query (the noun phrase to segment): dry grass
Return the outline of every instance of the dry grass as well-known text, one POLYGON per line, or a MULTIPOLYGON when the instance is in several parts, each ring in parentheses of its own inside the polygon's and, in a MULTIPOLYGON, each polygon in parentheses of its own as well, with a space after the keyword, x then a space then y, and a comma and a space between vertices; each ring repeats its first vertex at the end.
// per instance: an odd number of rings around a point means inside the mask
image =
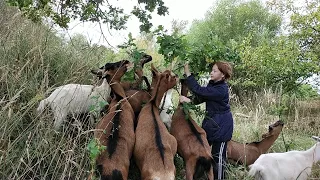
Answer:
MULTIPOLYGON (((32 98, 25 103, 20 103, 21 95, 22 91, 15 90, 11 97, 2 100, 0 114, 1 118, 0 127, 0 179, 85 179, 91 170, 89 154, 87 149, 87 145, 93 134, 93 126, 86 125, 81 127, 78 122, 66 123, 64 131, 58 134, 52 130, 53 122, 52 116, 50 112, 39 116, 35 113, 39 98, 32 98)), ((286 123, 282 133, 271 148, 269 152, 285 152, 286 148, 290 150, 304 150, 311 147, 314 142, 310 137, 312 135, 320 135, 319 126, 315 123, 320 122, 319 111, 311 111, 314 113, 307 113, 318 101, 311 101, 311 106, 306 102, 296 104, 295 113, 289 116, 281 117, 286 123)), ((232 108, 235 122, 234 139, 241 142, 261 141, 261 135, 267 131, 268 125, 278 120, 279 116, 270 113, 269 108, 277 102, 264 102, 264 96, 258 96, 262 98, 257 105, 239 105, 233 104, 232 108)), ((230 166, 228 168, 228 175, 229 179, 250 179, 247 175, 247 169, 242 166, 230 166)), ((177 166, 177 179, 183 179, 183 162, 181 158, 176 157, 175 162, 177 166)), ((130 179, 139 179, 139 173, 136 167, 132 166, 130 174, 130 179)), ((313 174, 310 178, 319 178, 319 165, 315 165, 313 169, 313 174)), ((177 100, 177 96, 173 99, 177 100)))
MULTIPOLYGON (((311 139, 312 135, 320 136, 320 100, 318 99, 303 101, 299 101, 296 99, 292 100, 290 106, 293 106, 293 111, 289 114, 280 116, 272 112, 271 110, 278 106, 280 97, 276 97, 277 93, 273 93, 270 91, 264 91, 264 93, 257 95, 254 101, 256 104, 239 105, 233 106, 233 110, 235 125, 233 139, 242 142, 247 142, 260 141, 262 134, 268 131, 268 126, 279 119, 284 121, 285 125, 283 131, 268 152, 285 152, 291 150, 304 150, 308 149, 314 145, 315 141, 311 139)), ((243 166, 235 166, 229 165, 229 175, 230 179, 250 179, 247 175, 247 169, 243 166)), ((318 164, 313 167, 312 174, 309 179, 319 179, 320 177, 319 173, 320 169, 318 164)))

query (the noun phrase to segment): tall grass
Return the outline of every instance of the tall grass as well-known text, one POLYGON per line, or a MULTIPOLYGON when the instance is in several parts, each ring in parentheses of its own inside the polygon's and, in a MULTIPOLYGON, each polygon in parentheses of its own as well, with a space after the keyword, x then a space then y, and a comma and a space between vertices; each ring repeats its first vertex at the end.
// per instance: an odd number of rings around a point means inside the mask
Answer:
POLYGON ((98 65, 105 61, 104 56, 96 56, 105 52, 97 46, 94 47, 85 42, 85 46, 77 47, 57 36, 53 30, 46 26, 32 23, 22 18, 20 13, 12 8, 8 8, 1 1, 0 6, 0 22, 1 26, 0 31, 0 70, 1 74, 0 85, 0 173, 0 179, 59 179, 67 177, 74 177, 81 179, 87 176, 87 171, 90 170, 86 148, 87 141, 91 135, 91 131, 86 131, 90 128, 83 129, 79 126, 69 125, 68 132, 64 131, 59 134, 55 133, 52 129, 53 118, 50 114, 39 117, 35 112, 39 100, 43 99, 54 88, 60 85, 71 83, 92 84, 93 79, 89 69, 98 67, 98 65))
MULTIPOLYGON (((91 169, 87 145, 93 134, 91 125, 79 125, 77 121, 66 123, 62 132, 56 133, 53 129, 53 118, 50 110, 39 116, 35 111, 40 100, 47 96, 55 87, 70 83, 92 84, 94 80, 88 71, 105 62, 107 49, 90 45, 80 38, 74 43, 67 42, 63 39, 57 36, 56 32, 47 26, 31 23, 20 16, 19 12, 0 3, 0 70, 1 74, 0 83, 0 179, 86 179, 91 169)), ((244 104, 240 104, 236 99, 232 98, 232 110, 235 121, 234 139, 241 142, 257 141, 261 139, 261 135, 268 130, 267 126, 280 118, 286 123, 282 133, 271 148, 269 152, 284 152, 288 150, 305 150, 315 143, 311 140, 310 135, 319 135, 320 125, 320 99, 309 101, 300 101, 293 97, 281 97, 280 90, 272 91, 267 89, 262 92, 253 94, 244 104), (280 116, 278 112, 281 105, 285 105, 280 116)), ((228 166, 228 179, 249 179, 246 167, 240 166, 228 166)), ((177 156, 175 162, 177 169, 177 179, 183 179, 183 160, 177 156)), ((131 167, 130 179, 139 179, 136 167, 131 167)), ((319 178, 319 166, 315 166, 316 168, 312 177, 319 178)), ((176 105, 179 95, 175 94, 174 100, 176 105)))
MULTIPOLYGON (((235 124, 233 139, 243 143, 247 143, 261 140, 264 133, 268 132, 268 126, 278 120, 282 120, 285 124, 281 134, 270 149, 269 152, 284 152, 292 150, 304 150, 308 149, 314 145, 315 141, 311 139, 312 135, 320 136, 320 110, 319 112, 320 99, 316 99, 303 101, 299 100, 293 95, 290 96, 286 95, 282 95, 281 88, 274 91, 267 89, 261 92, 252 94, 250 99, 244 104, 239 104, 236 99, 231 99, 232 103, 233 103, 232 110, 234 116, 235 124)), ((228 173, 229 179, 251 179, 247 174, 248 170, 245 166, 238 166, 228 165, 228 173)), ((313 171, 311 178, 319 179, 320 177, 319 173, 320 169, 319 165, 315 165, 313 171)))

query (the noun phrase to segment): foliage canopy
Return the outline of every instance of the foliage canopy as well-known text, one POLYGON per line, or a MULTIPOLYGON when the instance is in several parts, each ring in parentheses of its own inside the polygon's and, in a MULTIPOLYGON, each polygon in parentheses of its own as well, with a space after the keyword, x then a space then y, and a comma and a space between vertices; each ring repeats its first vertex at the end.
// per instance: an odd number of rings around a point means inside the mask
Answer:
POLYGON ((72 19, 80 19, 81 21, 102 22, 108 24, 110 29, 120 30, 126 28, 125 24, 126 24, 130 15, 136 16, 139 20, 141 24, 139 30, 148 32, 152 26, 152 24, 149 20, 152 18, 150 14, 156 10, 158 15, 164 15, 168 13, 168 7, 165 6, 163 0, 138 0, 136 5, 133 6, 131 11, 128 15, 125 11, 121 6, 121 4, 125 4, 128 0, 117 1, 116 3, 105 0, 90 0, 86 1, 78 0, 64 0, 60 1, 50 0, 7 0, 8 3, 13 6, 17 6, 28 18, 34 21, 39 22, 43 17, 47 17, 51 19, 56 24, 60 26, 66 28, 72 19))

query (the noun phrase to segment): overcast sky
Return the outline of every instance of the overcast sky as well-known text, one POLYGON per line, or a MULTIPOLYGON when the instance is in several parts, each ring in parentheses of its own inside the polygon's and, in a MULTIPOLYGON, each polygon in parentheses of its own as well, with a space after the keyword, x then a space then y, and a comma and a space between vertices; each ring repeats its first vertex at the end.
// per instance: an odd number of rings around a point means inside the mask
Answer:
MULTIPOLYGON (((165 5, 169 8, 169 15, 164 16, 160 16, 156 14, 153 14, 151 23, 152 22, 155 28, 159 25, 164 25, 165 29, 170 29, 172 20, 184 20, 189 21, 189 26, 194 19, 203 19, 205 14, 215 2, 215 0, 196 0, 198 1, 190 0, 164 0, 165 5)), ((78 22, 73 22, 69 27, 68 33, 64 31, 61 33, 68 34, 71 36, 77 33, 85 35, 86 37, 94 43, 102 44, 108 46, 108 43, 104 39, 101 32, 99 25, 95 25, 88 23, 83 24, 78 22)), ((136 17, 132 17, 129 21, 127 25, 127 30, 123 31, 115 31, 109 32, 107 27, 105 26, 102 27, 103 33, 106 38, 111 45, 115 47, 118 45, 122 44, 125 40, 129 32, 133 32, 132 33, 135 38, 139 33, 139 23, 136 17)), ((123 7, 126 11, 130 11, 132 7, 136 4, 137 0, 118 0, 114 2, 119 6, 123 7)))

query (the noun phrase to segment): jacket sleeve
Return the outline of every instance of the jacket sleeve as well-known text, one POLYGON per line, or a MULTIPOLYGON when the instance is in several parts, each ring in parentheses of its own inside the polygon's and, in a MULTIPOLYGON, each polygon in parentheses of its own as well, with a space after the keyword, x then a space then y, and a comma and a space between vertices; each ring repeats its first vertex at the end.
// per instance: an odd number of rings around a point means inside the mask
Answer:
POLYGON ((221 86, 217 85, 219 86, 204 87, 200 86, 196 80, 195 79, 193 75, 191 75, 187 77, 187 84, 189 89, 196 95, 202 97, 204 101, 207 100, 213 100, 217 101, 222 100, 225 96, 225 88, 221 86))

